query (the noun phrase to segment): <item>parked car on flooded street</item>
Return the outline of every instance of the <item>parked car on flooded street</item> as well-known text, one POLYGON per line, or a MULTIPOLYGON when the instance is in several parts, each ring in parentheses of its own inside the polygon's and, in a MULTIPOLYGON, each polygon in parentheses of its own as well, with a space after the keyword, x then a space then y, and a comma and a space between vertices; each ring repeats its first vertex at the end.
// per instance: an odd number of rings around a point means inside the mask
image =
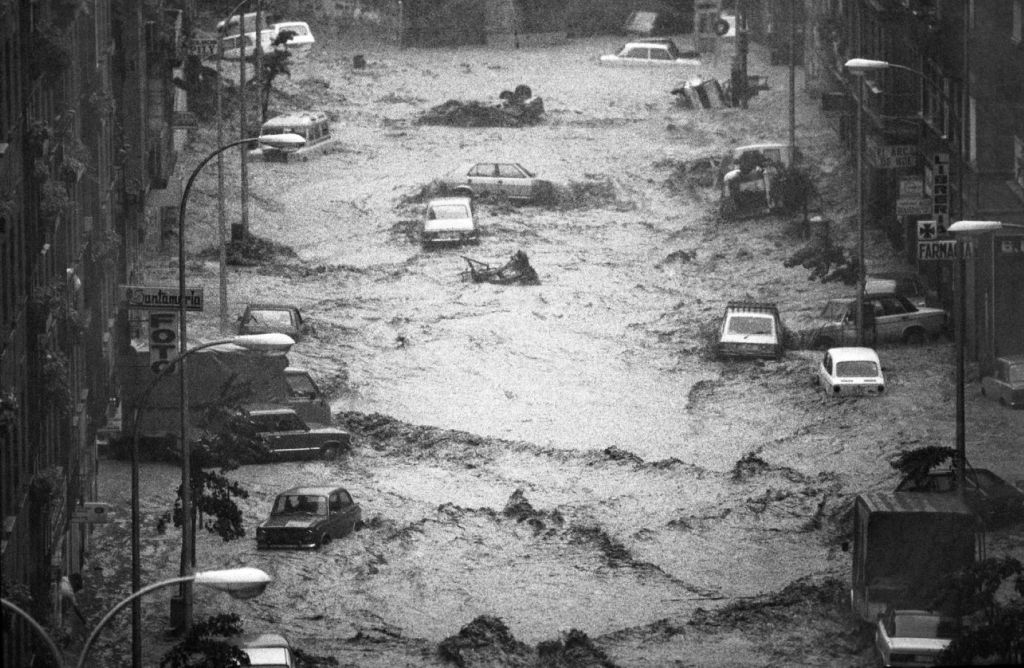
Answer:
MULTIPOLYGON (((944 310, 930 307, 918 307, 905 297, 892 293, 864 294, 864 342, 871 344, 882 343, 895 343, 920 344, 937 337, 946 329, 947 315, 944 310)), ((818 318, 819 323, 809 332, 812 347, 822 349, 855 344, 857 337, 856 299, 852 298, 829 299, 818 318)))
POLYGON ((815 382, 823 388, 826 396, 841 396, 879 394, 884 393, 885 381, 878 355, 873 349, 864 347, 840 347, 828 349, 824 354, 817 368, 814 378, 815 382))
POLYGON ((354 531, 362 520, 361 508, 345 488, 322 486, 296 486, 276 496, 269 518, 260 523, 256 531, 257 549, 286 547, 311 549, 325 545, 354 531))
POLYGON ((733 301, 728 303, 720 325, 718 337, 715 346, 716 358, 760 358, 781 359, 784 350, 783 341, 783 329, 779 313, 775 304, 767 303, 733 301))
POLYGON ((528 202, 543 198, 551 193, 552 187, 551 182, 541 179, 518 163, 502 162, 464 163, 441 179, 443 185, 457 194, 471 197, 496 194, 505 196, 511 201, 528 202))
POLYGON ((985 396, 989 397, 1004 405, 1014 408, 1024 408, 1024 354, 1015 356, 1001 357, 995 359, 992 373, 981 378, 981 393, 985 396))
POLYGON ((296 306, 280 304, 254 303, 247 305, 239 319, 238 334, 243 335, 275 333, 282 333, 288 335, 295 341, 299 341, 307 331, 300 311, 296 306))
POLYGON ((601 55, 599 61, 602 65, 669 67, 699 67, 702 63, 699 51, 681 51, 671 39, 663 38, 650 38, 640 39, 626 43, 621 49, 614 54, 601 55))
POLYGON ((928 610, 921 610, 890 608, 877 620, 875 632, 875 646, 878 665, 898 667, 907 666, 927 666, 936 664, 939 654, 949 646, 958 629, 957 619, 928 610))
POLYGON ((421 233, 421 243, 425 248, 444 243, 455 244, 469 243, 478 245, 480 237, 475 215, 472 199, 468 197, 444 197, 430 200, 426 207, 421 233))

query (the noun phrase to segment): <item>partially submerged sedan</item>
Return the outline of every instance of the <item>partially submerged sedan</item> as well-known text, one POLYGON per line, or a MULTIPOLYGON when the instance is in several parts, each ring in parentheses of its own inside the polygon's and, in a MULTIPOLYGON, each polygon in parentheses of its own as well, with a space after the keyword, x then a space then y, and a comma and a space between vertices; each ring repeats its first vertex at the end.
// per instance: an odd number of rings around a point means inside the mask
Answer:
POLYGON ((496 194, 503 195, 513 201, 528 202, 543 198, 552 191, 552 183, 538 177, 519 163, 505 162, 480 162, 478 163, 464 163, 441 180, 443 184, 457 194, 471 197, 496 194))
POLYGON ((817 368, 814 381, 824 389, 826 396, 838 396, 876 394, 881 394, 885 388, 885 382, 879 358, 874 349, 863 347, 839 347, 827 349, 817 368))
POLYGON ((333 539, 342 537, 355 530, 361 521, 361 509, 346 489, 339 487, 293 487, 278 495, 271 510, 270 517, 258 526, 256 531, 257 549, 283 547, 312 549, 327 544, 333 539))
POLYGON ((696 51, 681 51, 671 39, 656 38, 652 39, 639 40, 626 43, 617 53, 600 56, 599 63, 605 65, 672 67, 697 67, 701 65, 700 53, 696 51))
POLYGON ((996 357, 991 375, 984 376, 981 381, 981 393, 995 400, 1004 405, 1014 408, 1024 408, 1024 355, 996 357))

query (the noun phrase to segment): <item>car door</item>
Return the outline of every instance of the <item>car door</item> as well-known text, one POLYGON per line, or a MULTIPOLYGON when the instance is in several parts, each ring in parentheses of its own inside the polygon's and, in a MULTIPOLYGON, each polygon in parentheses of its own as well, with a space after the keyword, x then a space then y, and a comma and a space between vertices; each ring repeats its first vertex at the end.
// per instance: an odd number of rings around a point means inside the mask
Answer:
POLYGON ((498 166, 493 163, 479 163, 470 170, 469 177, 469 182, 475 193, 479 194, 494 192, 497 186, 497 182, 498 166))
POLYGON ((871 304, 875 312, 875 325, 877 329, 877 336, 879 341, 898 341, 902 339, 903 332, 911 316, 907 304, 899 299, 894 295, 871 297, 871 304))
POLYGON ((345 533, 345 519, 343 511, 343 505, 341 499, 340 490, 336 490, 329 495, 329 509, 328 526, 327 530, 332 538, 341 538, 345 533))
POLYGON ((346 490, 340 489, 337 492, 339 503, 338 517, 341 535, 345 535, 353 530, 358 519, 358 509, 349 493, 346 490))
POLYGON ((530 194, 529 189, 529 179, 525 173, 517 165, 508 163, 497 164, 497 169, 499 176, 497 184, 497 188, 508 197, 512 199, 528 199, 530 194))

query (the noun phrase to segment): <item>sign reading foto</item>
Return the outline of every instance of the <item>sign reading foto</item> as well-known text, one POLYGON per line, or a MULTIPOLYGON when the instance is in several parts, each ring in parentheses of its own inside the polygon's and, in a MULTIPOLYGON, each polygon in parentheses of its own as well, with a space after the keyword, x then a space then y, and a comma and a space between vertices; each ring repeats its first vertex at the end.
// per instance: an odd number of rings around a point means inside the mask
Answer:
MULTIPOLYGON (((149 314, 149 333, 150 367, 154 375, 163 372, 164 368, 172 363, 177 359, 179 336, 179 313, 175 311, 155 312, 149 314)), ((176 373, 173 368, 167 373, 176 373)))
MULTIPOLYGON (((126 286, 124 288, 128 309, 150 309, 167 311, 180 308, 179 303, 179 291, 177 287, 126 286)), ((204 298, 202 288, 187 288, 184 297, 185 311, 203 311, 204 298)))

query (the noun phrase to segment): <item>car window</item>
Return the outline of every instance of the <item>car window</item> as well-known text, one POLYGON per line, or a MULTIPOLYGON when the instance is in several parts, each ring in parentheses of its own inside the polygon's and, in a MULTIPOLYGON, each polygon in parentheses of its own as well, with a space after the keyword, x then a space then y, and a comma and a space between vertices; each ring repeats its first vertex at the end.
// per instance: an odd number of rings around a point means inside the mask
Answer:
POLYGON ((347 505, 351 505, 353 502, 351 497, 349 493, 343 489, 338 492, 341 503, 343 506, 347 505))
POLYGON ((290 396, 303 397, 314 397, 317 393, 317 389, 311 378, 305 374, 297 373, 288 373, 284 376, 289 387, 290 396))
POLYGON ((1024 382, 1024 364, 1018 363, 1020 364, 1005 364, 1005 373, 1006 381, 1011 383, 1024 382))
POLYGON ((648 59, 648 48, 632 47, 627 49, 622 53, 622 57, 629 58, 644 59, 648 59))
POLYGON ((836 377, 853 378, 875 377, 879 375, 877 366, 873 361, 867 360, 854 360, 850 361, 843 361, 836 364, 836 377))
POLYGON ((331 512, 336 512, 341 510, 342 506, 342 502, 339 493, 335 492, 330 497, 330 508, 331 512))
POLYGON ((472 168, 469 173, 470 176, 491 176, 494 171, 493 165, 488 163, 480 163, 472 168))
POLYGON ((658 48, 652 48, 650 51, 651 59, 658 60, 673 60, 673 56, 668 49, 658 48))
POLYGON ((524 178, 525 176, 517 166, 512 164, 499 164, 497 167, 499 176, 503 178, 524 178))
POLYGON ((830 354, 827 351, 824 355, 822 364, 828 373, 832 373, 832 362, 830 354))
POLYGON ((729 318, 727 332, 733 334, 770 335, 774 332, 773 322, 772 318, 740 315, 734 315, 729 318))
POLYGON ((288 327, 292 325, 291 313, 286 310, 251 310, 245 320, 245 325, 250 323, 259 325, 288 327))
POLYGON ((469 211, 465 205, 459 204, 446 204, 444 205, 435 205, 430 208, 429 217, 432 219, 440 219, 444 220, 457 219, 464 219, 470 217, 469 211))
POLYGON ((888 297, 882 297, 872 301, 876 306, 876 315, 896 315, 908 312, 906 304, 893 295, 888 297), (881 305, 881 312, 880 314, 877 305, 881 305))

